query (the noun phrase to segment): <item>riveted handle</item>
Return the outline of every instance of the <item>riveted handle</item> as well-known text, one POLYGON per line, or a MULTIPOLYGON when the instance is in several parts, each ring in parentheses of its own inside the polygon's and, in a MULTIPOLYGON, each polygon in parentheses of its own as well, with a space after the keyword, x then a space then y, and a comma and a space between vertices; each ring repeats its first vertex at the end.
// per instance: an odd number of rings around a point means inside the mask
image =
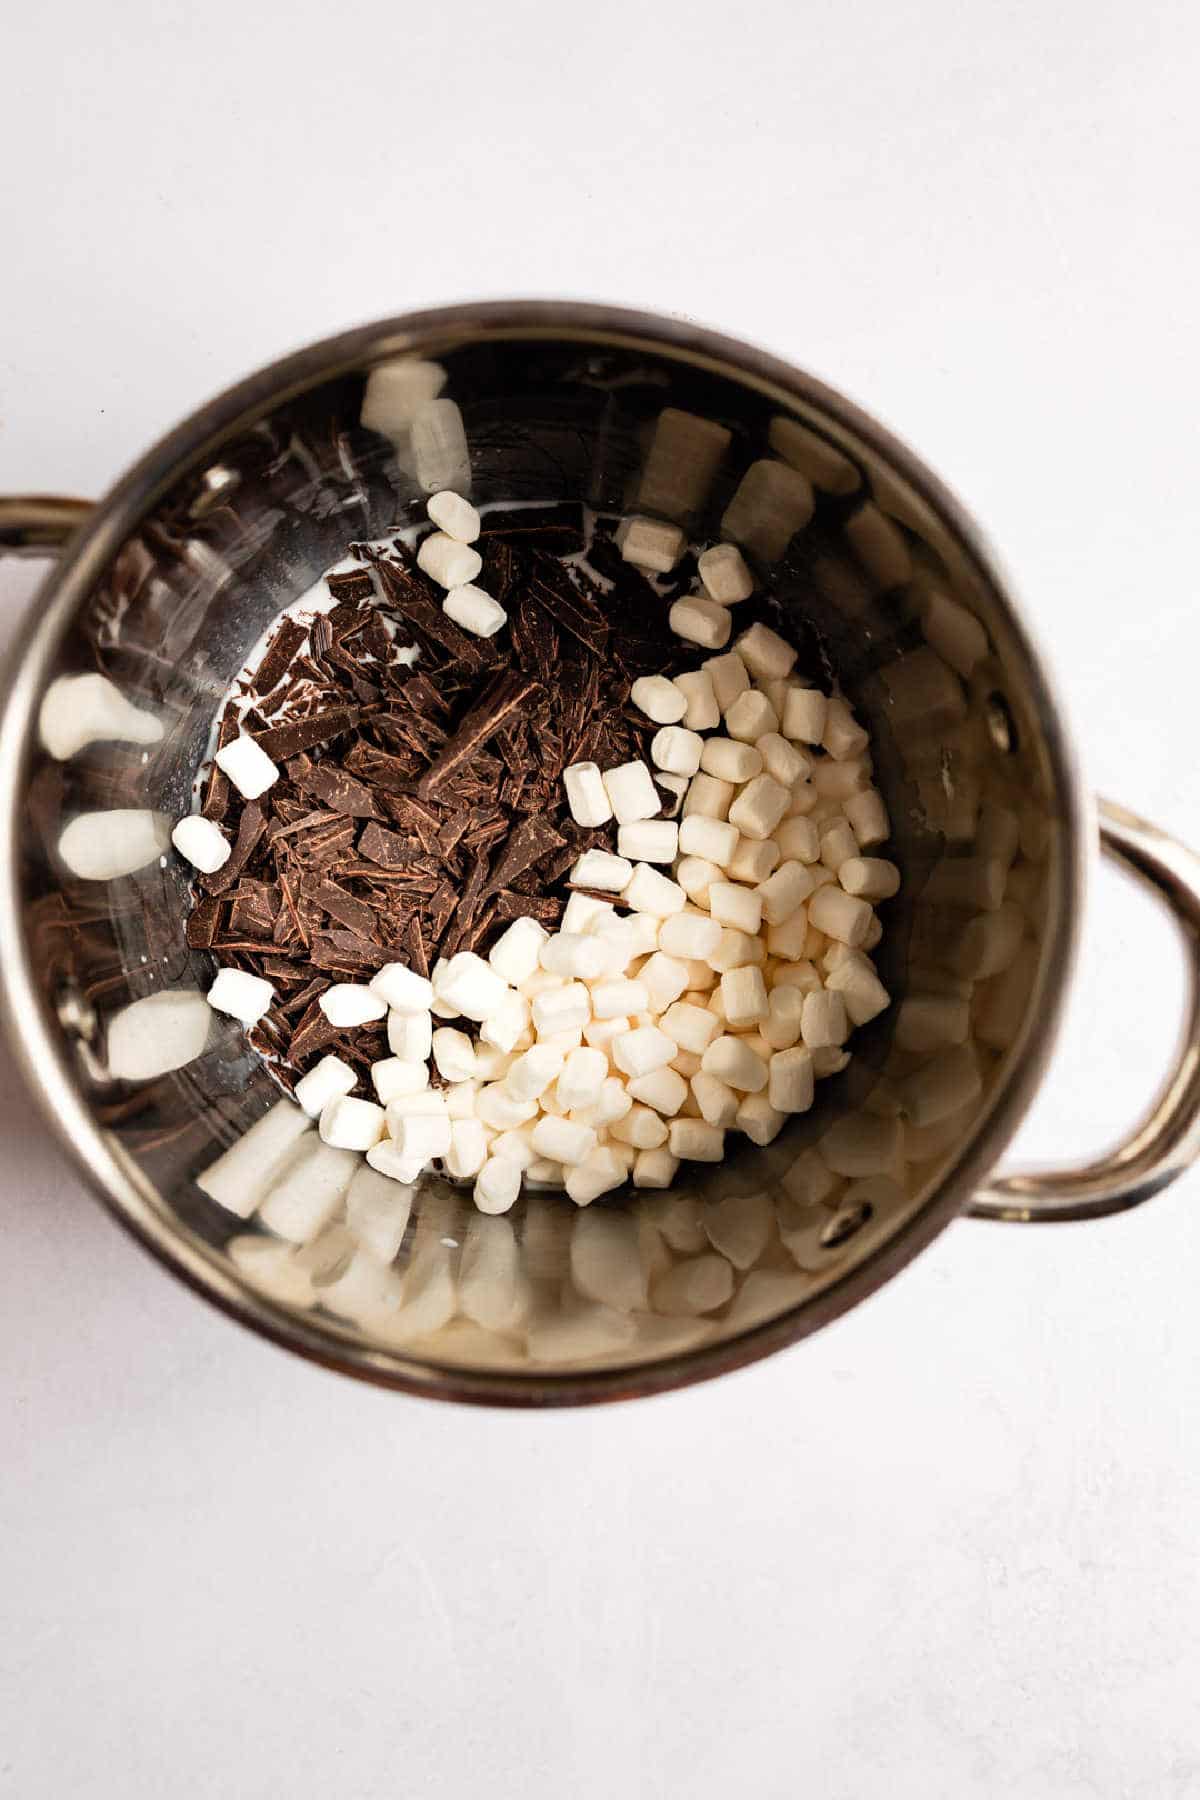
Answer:
POLYGON ((93 511, 93 502, 68 497, 44 495, 17 495, 0 498, 0 554, 47 556, 60 549, 82 525, 93 511))

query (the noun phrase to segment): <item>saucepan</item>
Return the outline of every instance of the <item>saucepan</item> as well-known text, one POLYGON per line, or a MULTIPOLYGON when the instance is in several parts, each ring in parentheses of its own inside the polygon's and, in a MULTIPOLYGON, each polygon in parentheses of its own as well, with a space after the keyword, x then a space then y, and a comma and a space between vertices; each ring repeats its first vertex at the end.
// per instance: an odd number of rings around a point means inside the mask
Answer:
POLYGON ((1200 862, 1124 808, 1093 802, 1081 785, 1062 709, 996 554, 952 493, 903 444, 838 392, 761 351, 681 321, 608 307, 544 302, 470 304, 385 320, 308 347, 247 379, 189 417, 97 503, 28 496, 0 502, 0 546, 56 559, 29 612, 8 673, 0 722, 0 989, 11 1043, 32 1096, 112 1216, 199 1295, 277 1344, 344 1373, 430 1397, 535 1406, 660 1392, 744 1364, 810 1334, 892 1278, 959 1214, 1013 1221, 1082 1220, 1136 1205, 1180 1174, 1200 1148, 1196 932, 1200 929, 1200 862), (476 1213, 469 1193, 434 1175, 400 1190, 387 1215, 347 1205, 314 1243, 285 1242, 216 1203, 195 1180, 279 1102, 279 1090, 234 1021, 188 1004, 212 982, 211 958, 187 945, 188 869, 170 849, 164 826, 187 810, 214 709, 251 647, 349 544, 393 532, 421 516, 432 478, 423 415, 453 418, 475 501, 580 502, 600 513, 636 508, 715 537, 729 497, 756 464, 770 465, 744 537, 785 609, 867 724, 903 878, 876 956, 893 1004, 853 1038, 850 1064, 821 1087, 818 1103, 763 1148, 744 1141, 722 1164, 684 1165, 673 1189, 623 1192, 579 1210, 561 1193, 530 1193, 502 1217, 476 1213), (1193 990, 1182 1049, 1159 1096, 1125 1141, 1084 1168, 998 1176, 998 1160, 1044 1077, 1071 974, 1087 868, 1097 844, 1159 896, 1187 939, 1193 990), (130 1009, 161 994, 178 1023, 176 1067, 139 1066, 130 1009), (813 490, 812 517, 797 531, 779 530, 770 470, 797 471, 813 490), (89 857, 65 853, 87 815, 123 815, 110 855, 103 819, 89 818, 89 857), (686 1266, 715 1257, 722 1280, 690 1283, 686 1266), (128 819, 145 835, 130 868, 128 819))

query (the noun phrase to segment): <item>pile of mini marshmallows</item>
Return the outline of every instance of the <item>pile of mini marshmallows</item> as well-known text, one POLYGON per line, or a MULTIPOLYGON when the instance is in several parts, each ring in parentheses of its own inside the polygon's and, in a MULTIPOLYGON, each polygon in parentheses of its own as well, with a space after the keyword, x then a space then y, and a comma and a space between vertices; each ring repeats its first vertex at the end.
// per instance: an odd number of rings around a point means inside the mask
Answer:
MULTIPOLYGON (((353 1097, 354 1070, 328 1055, 297 1083, 294 1096, 328 1145, 362 1152, 376 1171, 407 1184, 435 1164, 456 1180, 473 1180, 476 1205, 487 1214, 508 1211, 523 1185, 564 1189, 580 1207, 621 1186, 668 1188, 682 1161, 719 1162, 730 1129, 763 1146, 813 1103, 815 1082, 845 1067, 847 1037, 890 1004, 869 955, 882 934, 873 904, 898 892, 899 869, 870 852, 890 835, 885 805, 872 784, 867 735, 845 703, 795 679, 796 650, 761 623, 692 673, 634 681, 631 700, 658 728, 649 749, 659 783, 643 760, 606 770, 586 761, 567 768, 563 780, 572 817, 588 829, 615 823, 615 851, 587 850, 571 870, 572 893, 555 934, 526 916, 513 921, 484 957, 465 951, 436 964, 428 980, 399 962, 385 965, 368 984, 336 984, 319 1001, 331 1024, 342 1029, 386 1018, 390 1056, 371 1067, 376 1101, 353 1097), (662 788, 676 798, 663 818, 662 788), (430 1088, 430 1064, 445 1086, 430 1088)), ((736 547, 721 543, 698 558, 704 592, 673 604, 672 629, 704 647, 722 649, 731 635, 731 608, 752 593, 753 577, 736 547)), ((477 572, 445 547, 467 548, 449 529, 478 531, 478 514, 456 495, 438 494, 429 511, 443 529, 421 546, 420 565, 450 583, 446 611, 477 572)), ((684 550, 683 532, 655 520, 630 519, 619 534, 626 560, 665 573, 684 550)), ((253 1025, 272 1003, 271 983, 239 971, 221 970, 208 996, 211 1005, 253 1025)), ((218 763, 245 795, 261 793, 279 771, 245 738, 217 753, 218 763)), ((176 828, 176 845, 199 866, 197 827, 208 822, 191 818, 176 828)), ((470 602, 450 616, 472 630, 470 602)))

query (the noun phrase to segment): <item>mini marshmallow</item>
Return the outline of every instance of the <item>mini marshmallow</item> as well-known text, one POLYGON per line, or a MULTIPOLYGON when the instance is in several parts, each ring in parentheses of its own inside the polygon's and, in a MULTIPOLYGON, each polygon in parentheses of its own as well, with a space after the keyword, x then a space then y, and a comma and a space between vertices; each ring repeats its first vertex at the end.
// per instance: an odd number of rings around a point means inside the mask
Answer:
POLYGON ((716 1076, 702 1069, 691 1078, 690 1086, 701 1118, 709 1124, 724 1129, 730 1128, 735 1124, 740 1098, 733 1088, 716 1076))
POLYGON ((415 1182, 423 1170, 424 1164, 402 1154, 390 1139, 384 1139, 366 1150, 366 1162, 372 1170, 407 1189, 415 1182))
POLYGON ((817 689, 803 688, 791 688, 788 693, 781 721, 782 734, 789 739, 812 745, 821 744, 824 735, 827 706, 827 697, 817 689))
POLYGON ((482 639, 492 638, 507 622, 508 615, 503 607, 482 588, 468 582, 450 588, 442 603, 442 610, 453 622, 472 635, 482 639))
POLYGON ((774 839, 760 840, 749 839, 739 836, 738 843, 729 864, 728 873, 735 880, 756 888, 769 877, 780 860, 780 850, 774 839))
POLYGON ((476 1115, 493 1130, 502 1131, 516 1128, 534 1119, 538 1109, 535 1101, 518 1099, 505 1082, 485 1083, 476 1095, 476 1115))
POLYGON ((318 1118, 329 1101, 337 1097, 349 1094, 356 1084, 357 1078, 354 1070, 336 1056, 327 1055, 296 1083, 294 1093, 296 1101, 311 1118, 318 1118))
POLYGON ((532 1015, 535 1028, 540 1037, 568 1032, 581 1031, 590 1019, 592 1010, 588 989, 581 982, 570 982, 558 988, 538 994, 532 1002, 532 1015))
POLYGON ((814 812, 817 802, 817 795, 810 781, 802 780, 793 785, 787 818, 801 817, 814 812))
POLYGON ((686 1001, 678 1001, 668 1007, 661 1020, 661 1028, 681 1049, 701 1056, 718 1033, 720 1023, 709 1010, 686 1001))
POLYGON ((789 791, 765 773, 748 782, 730 808, 729 823, 745 836, 757 840, 769 838, 784 816, 790 801, 789 791))
POLYGON ((812 818, 806 817, 789 817, 780 822, 773 834, 784 861, 811 865, 819 860, 821 849, 819 828, 812 818))
POLYGON ((890 1003, 890 997, 867 957, 853 951, 826 976, 826 988, 841 995, 851 1024, 857 1027, 867 1023, 886 1009, 890 1003))
POLYGON ((727 783, 739 784, 750 780, 761 773, 763 766, 762 757, 752 743, 739 743, 728 737, 717 737, 704 740, 701 758, 701 769, 707 774, 727 783))
POLYGON ((403 963, 391 962, 383 966, 368 984, 371 992, 384 1001, 386 1007, 402 1015, 419 1015, 429 1011, 433 997, 433 988, 431 982, 403 963))
POLYGON ((668 1141, 668 1128, 661 1116, 645 1105, 634 1103, 626 1115, 609 1126, 609 1136, 618 1143, 627 1145, 637 1150, 650 1150, 659 1148, 668 1141))
POLYGON ((760 737, 777 732, 779 722, 775 711, 766 695, 755 688, 749 688, 737 697, 724 716, 725 731, 730 739, 753 745, 760 737))
POLYGON ((606 824, 613 816, 613 809, 604 779, 597 764, 589 760, 571 765, 564 769, 563 780, 570 812, 576 823, 587 828, 594 828, 606 824))
POLYGON ((760 622, 749 628, 736 642, 735 649, 752 677, 759 681, 789 676, 796 661, 797 650, 776 633, 760 622))
POLYGON ((229 858, 232 848, 227 838, 216 824, 198 814, 190 814, 179 820, 171 832, 171 840, 175 848, 186 860, 203 873, 213 873, 220 869, 229 858))
POLYGON ((770 730, 755 740, 755 747, 762 758, 765 771, 790 791, 801 780, 807 778, 813 768, 810 759, 776 730, 770 730))
POLYGON ((398 1155, 410 1164, 415 1163, 422 1167, 435 1158, 444 1156, 451 1147, 453 1126, 447 1116, 415 1114, 400 1119, 391 1134, 398 1155))
POLYGON ((646 516, 634 515, 623 520, 616 533, 616 540, 625 561, 657 573, 667 573, 673 568, 683 552, 686 540, 684 532, 679 526, 646 516))
POLYGON ((516 1101, 523 1102, 537 1101, 562 1070, 565 1058, 560 1051, 546 1045, 536 1044, 515 1059, 504 1078, 504 1085, 516 1101))
POLYGON ((482 1083, 477 1077, 463 1082, 450 1084, 442 1093, 447 1114, 451 1119, 473 1118, 475 1114, 475 1100, 482 1083))
POLYGON ((674 681, 662 676, 645 676, 637 679, 631 684, 630 697, 633 703, 646 717, 661 725, 675 724, 683 718, 687 707, 687 700, 674 681))
POLYGON ((844 863, 857 858, 858 845, 852 830, 845 818, 839 815, 820 829, 820 859, 831 871, 838 872, 844 863))
POLYGON ((688 1095, 688 1083, 671 1067, 663 1067, 646 1075, 631 1079, 626 1089, 632 1100, 647 1105, 664 1117, 674 1116, 681 1108, 688 1095))
POLYGON ((757 890, 720 880, 709 885, 708 905, 713 920, 751 935, 757 934, 762 924, 763 902, 757 890))
MULTIPOLYGON (((704 961, 716 948, 721 936, 720 925, 716 918, 688 910, 664 920, 659 935, 660 948, 669 958, 704 961)), ((719 876, 719 871, 713 866, 714 876, 719 876)))
MULTIPOLYGON (((531 1023, 531 1003, 525 995, 508 990, 480 1026, 480 1040, 485 1045, 506 1053, 514 1051, 523 1035, 529 1031, 531 1023)), ((478 1069, 478 1051, 475 1064, 478 1069)))
POLYGON ((524 1170, 536 1159, 532 1148, 531 1139, 532 1126, 528 1124, 498 1133, 492 1140, 488 1150, 491 1155, 502 1156, 515 1161, 524 1170))
POLYGON ((640 1150, 636 1153, 632 1171, 633 1186, 638 1189, 661 1190, 671 1187, 678 1168, 678 1160, 662 1147, 652 1150, 640 1150))
POLYGON ((690 1082, 693 1076, 701 1072, 701 1055, 686 1050, 680 1049, 672 1060, 670 1067, 690 1082))
POLYGON ((398 1057, 392 1057, 375 1062, 371 1068, 371 1078, 379 1103, 385 1106, 398 1097, 423 1092, 428 1086, 428 1069, 425 1062, 410 1062, 398 1057))
POLYGON ((679 885, 646 863, 638 863, 623 896, 625 903, 636 912, 646 912, 657 918, 665 918, 683 910, 686 904, 686 895, 679 885))
POLYGON ((702 1056, 702 1073, 714 1075, 728 1086, 742 1092, 758 1092, 767 1086, 769 1073, 767 1063, 750 1048, 743 1039, 730 1035, 723 1035, 714 1040, 702 1056))
POLYGON ((828 885, 819 888, 808 901, 808 917, 811 925, 828 936, 856 948, 861 947, 873 915, 870 905, 865 901, 848 894, 838 886, 828 885))
POLYGON ((799 1042, 801 1035, 803 1011, 806 996, 799 987, 779 986, 772 989, 769 995, 767 1017, 760 1022, 760 1030, 768 1046, 774 1051, 791 1048, 799 1042))
POLYGON ((510 1159, 490 1157, 476 1175, 474 1189, 475 1204, 482 1213, 493 1215, 505 1213, 514 1205, 521 1188, 521 1170, 518 1164, 510 1159))
POLYGON ((431 1047, 433 1059, 439 1074, 448 1082, 457 1082, 471 1079, 476 1073, 476 1058, 474 1045, 466 1033, 451 1027, 443 1027, 433 1033, 431 1047))
POLYGON ((579 1164, 596 1148, 597 1134, 592 1128, 565 1119, 547 1115, 539 1119, 532 1132, 531 1142, 536 1155, 561 1164, 568 1168, 579 1164))
POLYGON ((692 1160, 708 1162, 720 1162, 724 1155, 724 1131, 701 1120, 676 1118, 670 1125, 668 1139, 670 1153, 680 1160, 692 1160))
POLYGON ((900 884, 900 872, 896 865, 885 859, 853 856, 845 860, 838 869, 839 882, 848 893, 874 902, 890 898, 898 892, 900 884))
POLYGON ((707 959, 711 967, 721 975, 746 966, 759 966, 766 960, 766 950, 760 938, 731 927, 724 927, 717 948, 707 959))
POLYGON ((844 803, 844 811, 861 848, 866 850, 886 841, 890 835, 890 820, 885 804, 877 790, 872 787, 847 797, 844 803))
POLYGON ((480 1171, 488 1157, 488 1145, 486 1128, 478 1119, 469 1118, 452 1121, 450 1146, 445 1155, 445 1168, 450 1176, 461 1179, 471 1178, 480 1171))
POLYGON ((712 881, 724 879, 724 871, 716 864, 702 857, 688 855, 681 857, 675 872, 676 878, 690 899, 700 907, 707 906, 707 895, 712 881))
POLYGON ((699 770, 705 741, 695 732, 673 724, 665 726, 656 733, 651 743, 651 757, 656 767, 672 774, 690 778, 699 770))
POLYGON ((722 867, 726 866, 736 851, 739 833, 736 825, 701 814, 694 814, 682 819, 679 828, 679 850, 684 855, 699 858, 722 867))
POLYGON ((682 716, 682 722, 686 729, 698 732, 714 729, 720 722, 720 713, 711 676, 706 669, 682 673, 675 677, 672 684, 684 699, 686 708, 682 716))
POLYGON ((625 979, 611 979, 595 983, 591 990, 591 1004, 594 1017, 599 1020, 608 1020, 623 1016, 630 1016, 649 1009, 649 992, 641 980, 625 979))
POLYGON ((372 1102, 342 1094, 329 1100, 320 1115, 318 1130, 323 1141, 333 1147, 366 1152, 385 1136, 386 1118, 384 1108, 372 1102))
POLYGON ((214 761, 245 799, 256 799, 279 779, 280 769, 253 738, 245 734, 240 734, 229 743, 215 752, 214 761))
POLYGON ((482 569, 482 558, 476 550, 452 537, 444 531, 435 531, 421 541, 417 554, 417 566, 445 589, 454 589, 473 582, 482 569))
POLYGON ((849 1033, 850 1025, 842 996, 837 991, 824 990, 807 994, 804 998, 802 1014, 801 1033, 805 1047, 811 1050, 829 1047, 841 1047, 849 1033))
MULTIPOLYGON (((583 1041, 591 1048, 607 1050, 613 1039, 632 1028, 630 1017, 623 1015, 618 1015, 610 1018, 599 1019, 594 1016, 583 1029, 583 1041)), ((593 1009, 595 1004, 593 988, 593 1009)))
POLYGON ((555 1095, 560 1105, 567 1111, 595 1106, 599 1100, 605 1080, 609 1077, 608 1058, 602 1050, 580 1047, 569 1054, 555 1084, 555 1095))
POLYGON ((772 1106, 767 1095, 759 1094, 742 1096, 735 1119, 735 1127, 761 1148, 773 1141, 786 1123, 786 1115, 772 1106))
POLYGON ((768 926, 766 937, 766 949, 772 957, 793 961, 806 960, 819 951, 826 941, 818 931, 816 945, 812 944, 807 908, 802 905, 780 924, 768 926))
POLYGON ((616 922, 617 916, 613 903, 582 893, 571 893, 559 925, 559 931, 580 934, 596 930, 602 925, 616 922))
POLYGON ((523 983, 538 967, 541 948, 549 935, 541 924, 531 917, 520 917, 510 924, 489 950, 487 961, 501 980, 515 987, 523 983))
POLYGON ((387 1003, 381 995, 364 985, 352 983, 340 983, 333 986, 320 996, 318 1004, 330 1024, 339 1029, 354 1028, 384 1018, 388 1010, 387 1003))
POLYGON ((590 849, 581 855, 570 872, 570 881, 581 886, 598 888, 620 894, 633 874, 632 864, 626 857, 598 849, 590 849))
POLYGON ((724 607, 700 595, 691 595, 674 603, 670 609, 668 620, 670 627, 678 636, 703 648, 721 650, 728 643, 731 632, 730 614, 724 607))
POLYGON ((539 950, 542 968, 571 980, 576 979, 586 981, 596 979, 604 971, 607 961, 603 942, 593 934, 560 931, 548 937, 539 950))
POLYGON ((736 1028, 746 1026, 766 1017, 768 1010, 768 999, 761 971, 755 966, 741 966, 723 974, 721 981, 722 1004, 728 1024, 736 1028))
POLYGON ((275 990, 271 981, 231 968, 221 968, 206 995, 209 1007, 238 1019, 247 1026, 255 1025, 269 1009, 274 999, 275 990))
POLYGON ((655 774, 656 785, 664 795, 663 802, 664 816, 668 818, 677 818, 681 812, 682 804, 689 788, 689 777, 660 771, 655 774))
POLYGON ((489 964, 473 952, 458 952, 435 974, 434 993, 438 1000, 455 1008, 458 1015, 480 1023, 498 1009, 505 998, 507 985, 489 964))
POLYGON ((861 757, 869 745, 868 733, 855 719, 849 705, 839 697, 833 697, 827 702, 825 728, 821 741, 828 754, 838 761, 861 757))
POLYGON ((472 543, 479 537, 481 526, 480 515, 474 506, 460 495, 449 490, 443 490, 429 497, 426 510, 431 521, 443 533, 464 544, 472 543))
POLYGON ((387 1023, 387 1036, 389 1048, 394 1056, 404 1061, 415 1062, 425 1061, 431 1053, 432 1043, 432 1018, 430 1012, 405 1013, 389 1011, 387 1023))
POLYGON ((691 780, 682 810, 683 818, 699 815, 725 821, 735 790, 734 783, 714 776, 706 772, 698 774, 691 780))
POLYGON ((670 1063, 677 1051, 677 1045, 666 1033, 653 1026, 638 1028, 615 1039, 612 1045, 613 1060, 624 1075, 636 1078, 649 1073, 670 1063))
POLYGON ((619 826, 617 844, 619 856, 635 862, 667 864, 674 861, 678 852, 679 826, 672 821, 647 819, 619 826))
POLYGON ((641 761, 634 761, 603 772, 602 779, 611 809, 611 815, 620 826, 653 818, 661 811, 661 799, 647 765, 641 761))
POLYGON ((722 605, 733 605, 749 597, 753 593, 754 583, 753 576, 737 547, 729 543, 720 543, 703 552, 697 560, 698 573, 708 598, 722 605))
POLYGON ((581 1163, 567 1168, 564 1183, 567 1194, 579 1206, 586 1206, 599 1196, 623 1185, 628 1177, 624 1161, 609 1146, 598 1146, 581 1163))
POLYGON ((722 714, 726 712, 739 695, 750 686, 750 678, 745 664, 735 650, 721 656, 707 659, 701 667, 711 680, 718 707, 722 714))
POLYGON ((650 997, 651 1010, 656 1013, 662 1012, 682 995, 688 987, 688 971, 687 964, 659 950, 650 956, 640 970, 638 979, 645 986, 650 997))

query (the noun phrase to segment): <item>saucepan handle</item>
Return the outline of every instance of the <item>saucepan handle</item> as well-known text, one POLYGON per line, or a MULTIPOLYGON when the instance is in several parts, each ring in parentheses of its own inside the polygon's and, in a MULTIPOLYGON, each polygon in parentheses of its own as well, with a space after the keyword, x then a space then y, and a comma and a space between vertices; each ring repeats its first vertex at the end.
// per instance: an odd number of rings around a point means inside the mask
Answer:
POLYGON ((1188 963, 1188 1009, 1183 1038, 1169 1076, 1150 1109, 1119 1146, 1078 1169, 999 1176, 981 1190, 967 1209, 972 1216, 1022 1222, 1075 1220, 1099 1217, 1131 1208, 1148 1199, 1182 1174, 1200 1154, 1200 857, 1152 825, 1117 805, 1101 800, 1098 810, 1103 853, 1142 881, 1172 915, 1182 932, 1188 963))
POLYGON ((19 554, 45 557, 60 550, 93 511, 93 503, 75 498, 44 495, 17 495, 0 498, 0 554, 19 554))

